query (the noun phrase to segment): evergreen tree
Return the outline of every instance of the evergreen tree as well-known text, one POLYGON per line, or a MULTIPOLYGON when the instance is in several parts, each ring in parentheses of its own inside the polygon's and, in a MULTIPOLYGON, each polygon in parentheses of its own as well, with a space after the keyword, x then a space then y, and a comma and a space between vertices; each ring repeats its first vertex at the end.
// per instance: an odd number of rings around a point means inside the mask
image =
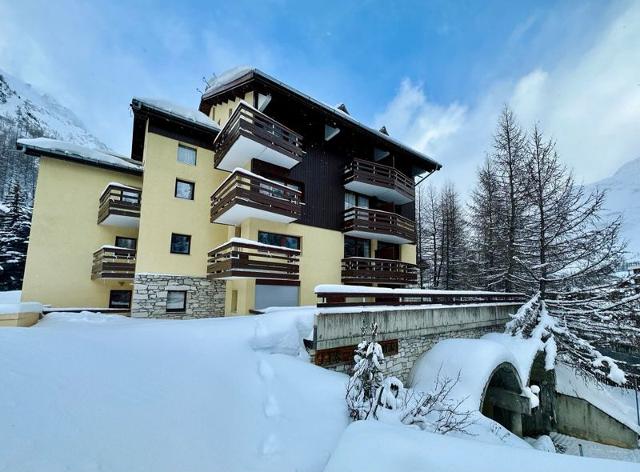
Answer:
POLYGON ((19 184, 13 183, 7 200, 8 212, 0 219, 0 291, 13 290, 19 290, 22 286, 31 222, 31 209, 19 184))

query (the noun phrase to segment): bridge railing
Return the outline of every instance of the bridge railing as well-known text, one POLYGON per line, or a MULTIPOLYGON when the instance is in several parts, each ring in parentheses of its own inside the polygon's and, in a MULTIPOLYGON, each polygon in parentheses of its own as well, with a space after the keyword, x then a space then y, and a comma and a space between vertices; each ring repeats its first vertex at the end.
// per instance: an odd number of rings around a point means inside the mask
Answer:
POLYGON ((526 303, 527 295, 523 293, 511 292, 513 293, 480 291, 459 291, 420 289, 396 289, 377 287, 334 285, 320 285, 314 290, 318 298, 317 307, 385 306, 416 305, 449 305, 472 304, 519 303, 526 303))

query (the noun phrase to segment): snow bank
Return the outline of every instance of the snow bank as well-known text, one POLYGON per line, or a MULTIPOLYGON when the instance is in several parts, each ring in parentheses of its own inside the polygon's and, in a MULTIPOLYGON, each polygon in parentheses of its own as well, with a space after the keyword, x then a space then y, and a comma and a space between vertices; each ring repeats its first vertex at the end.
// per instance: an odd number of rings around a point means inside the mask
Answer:
POLYGON ((219 131, 220 127, 216 122, 212 120, 206 115, 198 110, 179 105, 163 99, 134 97, 133 100, 141 103, 150 108, 194 123, 211 129, 215 131, 219 131))
POLYGON ((0 315, 8 314, 27 313, 41 313, 43 308, 40 303, 32 302, 26 303, 18 303, 0 304, 0 315))
POLYGON ((0 304, 8 304, 19 303, 21 298, 21 293, 20 289, 15 291, 8 291, 0 292, 0 304))
POLYGON ((591 472, 616 472, 637 471, 637 464, 600 459, 594 459, 552 454, 531 449, 521 449, 494 445, 416 430, 401 426, 395 426, 373 421, 360 421, 350 425, 343 435, 324 472, 360 472, 417 471, 440 472, 462 471, 485 472, 512 472, 516 470, 520 472, 566 472, 570 471, 591 472))
POLYGON ((314 324, 311 310, 278 311, 260 316, 179 321, 131 319, 117 315, 75 314, 49 314, 34 328, 22 330, 0 330, 0 371, 3 377, 0 399, 3 409, 0 433, 2 440, 0 470, 40 471, 93 470, 128 471, 248 471, 322 471, 348 421, 344 398, 347 377, 307 363, 300 333, 309 334, 314 324))
POLYGON ((432 391, 438 377, 454 379, 460 374, 460 379, 451 392, 451 398, 462 401, 461 410, 479 410, 485 387, 489 381, 492 373, 502 363, 518 364, 515 357, 510 351, 500 344, 486 339, 448 339, 438 342, 435 346, 420 357, 414 366, 411 373, 410 384, 414 390, 425 392, 432 391))
POLYGON ((44 138, 24 139, 17 139, 17 144, 24 148, 29 148, 36 151, 60 154, 82 161, 86 161, 105 164, 125 169, 130 169, 142 171, 142 165, 139 163, 124 156, 110 152, 93 149, 70 143, 53 139, 44 138))
POLYGON ((563 394, 583 399, 587 401, 631 429, 640 434, 640 425, 638 425, 635 401, 635 392, 631 389, 618 388, 587 380, 577 375, 574 369, 562 363, 558 363, 555 370, 556 376, 556 391, 563 394))

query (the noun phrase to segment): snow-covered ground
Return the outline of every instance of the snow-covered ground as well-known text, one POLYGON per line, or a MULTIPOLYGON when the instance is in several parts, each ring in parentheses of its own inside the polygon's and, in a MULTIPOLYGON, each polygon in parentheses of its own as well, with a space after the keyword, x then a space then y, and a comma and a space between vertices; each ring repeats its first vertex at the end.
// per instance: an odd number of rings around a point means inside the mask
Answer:
POLYGON ((477 441, 430 433, 402 426, 391 425, 372 421, 362 421, 350 425, 343 435, 338 446, 324 472, 379 472, 402 471, 449 472, 457 471, 472 472, 557 472, 615 472, 631 471, 638 472, 638 465, 627 462, 579 457, 540 451, 533 449, 523 449, 482 443, 477 441))
MULTIPOLYGON (((606 445, 580 439, 565 435, 552 432, 550 435, 554 443, 562 453, 576 456, 580 456, 580 444, 582 447, 583 455, 586 457, 612 459, 631 462, 640 463, 640 449, 629 449, 606 445)), ((639 471, 640 466, 637 466, 639 471)))
POLYGON ((330 459, 326 471, 374 470, 512 470, 517 463, 519 470, 635 470, 623 462, 604 462, 538 451, 478 413, 470 435, 436 435, 408 427, 368 422, 350 426, 345 401, 346 376, 310 364, 301 340, 311 334, 315 308, 271 309, 261 316, 178 321, 132 319, 116 315, 76 314, 49 314, 33 328, 0 328, 0 403, 2 410, 0 425, 0 471, 187 471, 299 471, 322 472, 330 459))
POLYGON ((36 327, 0 329, 0 404, 2 409, 0 471, 210 471, 321 471, 347 423, 344 395, 346 376, 308 364, 300 339, 311 331, 312 318, 307 311, 299 310, 286 316, 277 313, 256 317, 175 321, 136 320, 114 315, 48 315, 36 327))

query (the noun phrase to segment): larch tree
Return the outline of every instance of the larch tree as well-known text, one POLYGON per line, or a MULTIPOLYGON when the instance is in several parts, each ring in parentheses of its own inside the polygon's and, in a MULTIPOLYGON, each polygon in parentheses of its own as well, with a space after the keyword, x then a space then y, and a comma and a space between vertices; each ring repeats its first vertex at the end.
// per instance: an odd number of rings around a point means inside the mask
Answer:
POLYGON ((31 221, 31 208, 19 184, 14 182, 7 197, 8 212, 0 217, 0 291, 17 290, 21 288, 24 272, 31 221))

